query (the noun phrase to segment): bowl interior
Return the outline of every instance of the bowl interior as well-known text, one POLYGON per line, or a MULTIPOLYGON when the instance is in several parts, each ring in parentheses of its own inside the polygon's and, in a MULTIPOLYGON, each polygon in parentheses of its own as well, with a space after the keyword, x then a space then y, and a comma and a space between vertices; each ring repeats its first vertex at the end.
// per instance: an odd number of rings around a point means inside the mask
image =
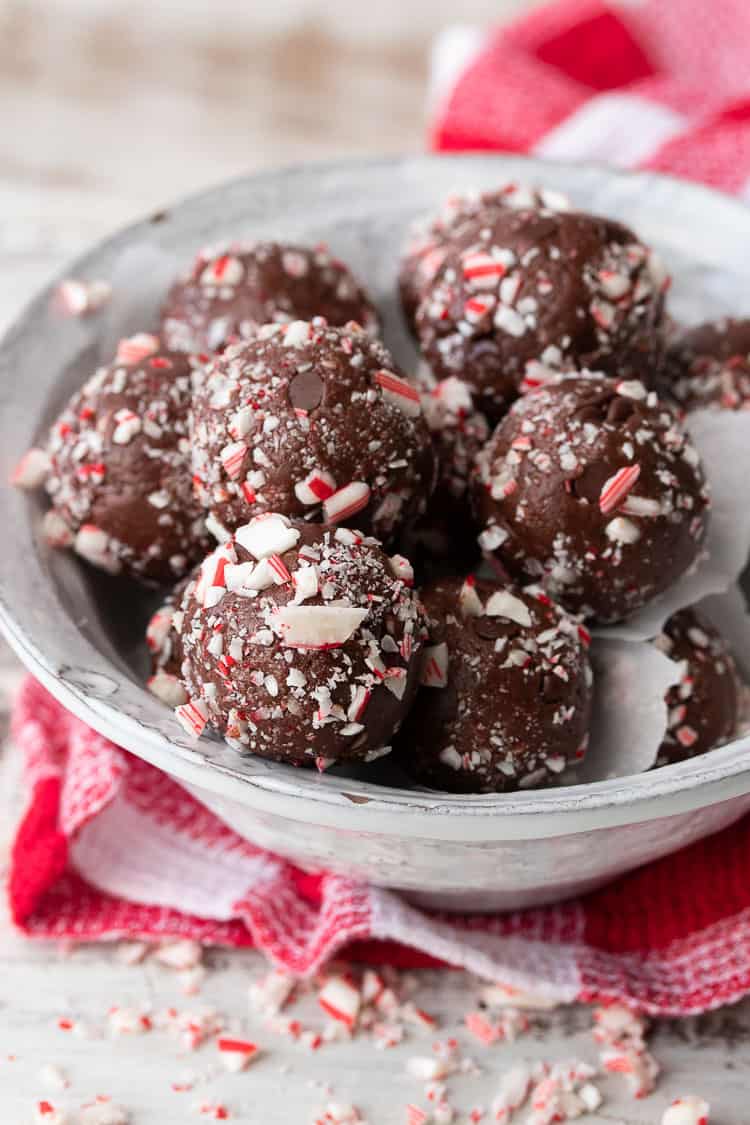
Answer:
MULTIPOLYGON (((54 285, 39 295, 8 333, 0 349, 0 455, 4 480, 23 451, 38 439, 67 397, 110 352, 120 335, 154 326, 159 302, 171 277, 204 245, 228 239, 262 237, 328 243, 366 283, 384 315, 385 339, 404 368, 412 368, 418 358, 397 306, 395 279, 399 254, 409 223, 454 190, 490 188, 508 179, 544 184, 568 193, 579 207, 621 218, 660 251, 675 279, 670 307, 675 317, 692 322, 729 312, 740 313, 750 278, 750 209, 704 188, 649 174, 620 173, 593 166, 573 166, 505 156, 419 157, 290 169, 237 181, 190 199, 120 233, 86 254, 65 275, 113 281, 115 299, 106 310, 89 318, 63 318, 52 301, 54 285)), ((42 544, 38 534, 43 501, 6 487, 0 493, 0 506, 10 542, 0 556, 0 623, 19 654, 37 675, 68 707, 114 740, 188 782, 247 804, 275 795, 295 799, 295 809, 310 817, 310 803, 362 817, 364 807, 424 820, 449 814, 526 819, 539 813, 576 815, 629 806, 708 787, 728 795, 750 789, 750 772, 745 766, 750 740, 742 739, 709 755, 647 775, 507 796, 463 797, 413 791, 386 758, 362 776, 355 770, 320 775, 238 755, 209 734, 195 744, 184 736, 168 710, 142 687, 147 668, 142 633, 156 600, 42 544)))

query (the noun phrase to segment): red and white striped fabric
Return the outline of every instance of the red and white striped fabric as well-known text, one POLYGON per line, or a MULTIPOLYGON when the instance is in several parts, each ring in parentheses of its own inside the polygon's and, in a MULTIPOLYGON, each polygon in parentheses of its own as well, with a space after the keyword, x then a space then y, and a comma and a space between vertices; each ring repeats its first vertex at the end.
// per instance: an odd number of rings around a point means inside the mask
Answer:
POLYGON ((566 0, 539 8, 500 31, 467 37, 466 30, 446 34, 439 44, 439 106, 431 132, 431 146, 444 150, 498 150, 529 153, 554 159, 600 161, 620 166, 646 168, 700 181, 750 198, 750 5, 746 0, 566 0))
POLYGON ((512 986, 563 1001, 623 999, 652 1014, 688 1014, 734 1001, 750 991, 750 882, 747 878, 750 820, 628 876, 578 902, 497 916, 458 917, 430 915, 409 906, 393 893, 352 883, 336 875, 312 876, 240 839, 168 776, 121 750, 70 715, 33 680, 26 681, 15 710, 14 740, 24 756, 31 797, 14 845, 8 890, 13 920, 28 936, 81 941, 189 936, 207 944, 258 947, 276 964, 302 976, 345 947, 350 958, 413 967, 450 963, 512 986))

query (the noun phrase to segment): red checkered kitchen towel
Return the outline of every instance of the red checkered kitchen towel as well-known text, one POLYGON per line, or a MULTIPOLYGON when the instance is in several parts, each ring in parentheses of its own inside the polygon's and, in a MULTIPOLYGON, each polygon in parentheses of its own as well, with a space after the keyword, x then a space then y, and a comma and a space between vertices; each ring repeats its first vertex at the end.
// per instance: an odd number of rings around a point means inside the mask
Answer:
MULTIPOLYGON (((345 945, 349 956, 413 967, 441 963, 460 965, 504 983, 564 1001, 618 998, 654 1014, 688 1014, 732 1002, 750 991, 750 819, 629 875, 579 901, 495 917, 439 917, 411 908, 390 892, 351 883, 336 875, 311 876, 240 839, 169 777, 113 745, 64 711, 39 685, 28 680, 17 702, 14 737, 24 756, 31 797, 14 844, 9 886, 13 919, 29 936, 78 940, 189 936, 206 943, 258 947, 278 966, 307 975, 345 945)), ((432 135, 436 148, 517 150, 570 158, 595 158, 698 177, 729 191, 746 192, 750 174, 750 4, 745 0, 643 0, 607 6, 595 0, 567 0, 538 10, 504 31, 486 36, 457 75, 450 38, 441 43, 442 98, 432 135)))

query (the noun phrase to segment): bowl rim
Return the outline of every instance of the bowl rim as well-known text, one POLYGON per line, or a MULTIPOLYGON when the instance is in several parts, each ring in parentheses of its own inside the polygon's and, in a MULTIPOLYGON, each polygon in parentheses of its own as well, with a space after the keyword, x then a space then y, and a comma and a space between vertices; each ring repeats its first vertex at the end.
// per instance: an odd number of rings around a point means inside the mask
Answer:
MULTIPOLYGON (((17 611, 4 572, 0 566, 0 628, 22 661, 49 691, 72 712, 102 734, 194 788, 297 821, 418 838, 487 840, 549 837, 668 816, 750 793, 750 734, 704 755, 648 773, 552 789, 503 794, 463 795, 391 788, 238 756, 234 765, 208 760, 177 734, 170 736, 109 703, 96 692, 65 678, 50 662, 17 611)), ((475 161, 496 166, 499 178, 507 178, 509 167, 526 169, 529 180, 554 179, 555 171, 640 181, 646 191, 650 182, 669 181, 679 191, 750 227, 750 209, 743 202, 702 185, 658 173, 615 169, 592 162, 553 161, 507 154, 422 154, 294 164, 235 178, 191 194, 167 206, 168 214, 213 202, 228 190, 252 189, 304 176, 307 190, 312 178, 412 165, 427 169, 434 162, 470 165, 475 161)), ((0 339, 0 369, 4 368, 8 351, 31 330, 58 284, 66 277, 85 275, 99 256, 151 230, 156 213, 117 229, 66 265, 16 316, 0 339)), ((95 669, 103 657, 82 633, 78 635, 90 654, 90 666, 95 669)), ((0 493, 0 510, 7 505, 8 484, 0 493)))

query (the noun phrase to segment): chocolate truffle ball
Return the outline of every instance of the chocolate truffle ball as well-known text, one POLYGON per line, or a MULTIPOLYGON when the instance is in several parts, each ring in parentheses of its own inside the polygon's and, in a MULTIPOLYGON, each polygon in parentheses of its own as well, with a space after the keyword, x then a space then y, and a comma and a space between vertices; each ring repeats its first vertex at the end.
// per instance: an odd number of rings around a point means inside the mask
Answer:
POLYGON ((191 424, 195 481, 200 499, 210 512, 209 526, 219 538, 266 510, 322 522, 352 524, 386 541, 420 517, 434 485, 434 455, 418 392, 395 366, 389 352, 356 325, 337 329, 320 320, 262 327, 256 339, 231 347, 209 367, 196 389, 191 424))
POLYGON ((322 247, 313 248, 269 242, 258 242, 248 245, 237 244, 217 250, 204 250, 198 255, 189 272, 172 286, 162 310, 162 333, 169 346, 175 349, 196 352, 221 350, 228 343, 251 337, 260 325, 323 316, 334 326, 356 321, 375 336, 379 330, 379 317, 368 296, 346 266, 322 247))
POLYGON ((737 319, 725 318, 715 322, 709 322, 677 334, 670 344, 667 352, 663 393, 671 398, 685 411, 703 408, 738 410, 750 408, 750 319, 737 319))
POLYGON ((453 240, 461 238, 464 228, 468 226, 474 231, 477 215, 481 213, 485 218, 492 210, 500 208, 527 209, 570 210, 570 202, 562 193, 515 183, 508 183, 493 191, 448 196, 437 214, 418 220, 411 229, 399 268, 399 290, 405 318, 412 330, 417 309, 426 289, 435 277, 453 240))
POLYGON ((181 636, 184 655, 182 673, 190 701, 176 712, 187 729, 199 734, 205 721, 216 727, 235 747, 275 760, 323 769, 337 761, 370 761, 384 753, 410 705, 417 686, 425 623, 420 603, 410 586, 412 570, 404 558, 389 559, 377 542, 349 529, 307 524, 271 512, 238 529, 233 539, 215 550, 202 565, 198 580, 190 585, 182 601, 181 636))
POLYGON ((656 766, 680 761, 704 753, 731 738, 737 728, 739 705, 738 681, 734 660, 726 642, 712 624, 693 607, 676 612, 666 623, 662 634, 655 641, 656 646, 682 668, 681 680, 670 688, 665 698, 668 710, 668 728, 657 757, 656 766))
POLYGON ((423 656, 421 686, 414 707, 400 738, 402 764, 417 780, 432 787, 461 792, 495 792, 543 786, 554 780, 565 768, 582 762, 588 742, 592 677, 587 651, 588 633, 537 587, 519 588, 477 580, 446 579, 423 589, 423 598, 429 621, 429 640, 423 656))
POLYGON ((423 412, 432 437, 438 468, 437 484, 425 514, 405 540, 405 549, 410 558, 427 566, 444 562, 451 567, 450 573, 469 569, 478 561, 479 551, 476 539, 478 529, 469 501, 469 482, 477 455, 490 436, 490 427, 485 417, 474 408, 471 392, 466 384, 454 377, 450 377, 436 384, 422 395, 423 412))
POLYGON ((424 355, 438 379, 455 373, 470 384, 481 410, 495 423, 517 396, 528 364, 540 363, 556 370, 593 368, 624 378, 656 368, 662 351, 661 326, 667 277, 655 256, 629 229, 616 222, 587 214, 539 209, 493 209, 482 212, 453 239, 431 284, 427 286, 416 316, 417 332, 424 355))
POLYGON ((121 341, 114 363, 99 369, 73 397, 50 430, 47 449, 52 463, 46 486, 55 510, 69 530, 74 550, 94 565, 114 573, 126 573, 148 582, 169 583, 184 575, 208 548, 202 509, 193 494, 190 479, 189 444, 187 434, 194 360, 188 354, 165 351, 155 336, 143 334, 121 341))
POLYGON ((669 408, 637 381, 617 381, 592 374, 562 377, 517 401, 478 457, 474 496, 483 530, 479 538, 483 549, 521 579, 543 580, 550 594, 571 610, 606 623, 624 619, 676 582, 699 559, 708 523, 709 496, 699 456, 669 408))

